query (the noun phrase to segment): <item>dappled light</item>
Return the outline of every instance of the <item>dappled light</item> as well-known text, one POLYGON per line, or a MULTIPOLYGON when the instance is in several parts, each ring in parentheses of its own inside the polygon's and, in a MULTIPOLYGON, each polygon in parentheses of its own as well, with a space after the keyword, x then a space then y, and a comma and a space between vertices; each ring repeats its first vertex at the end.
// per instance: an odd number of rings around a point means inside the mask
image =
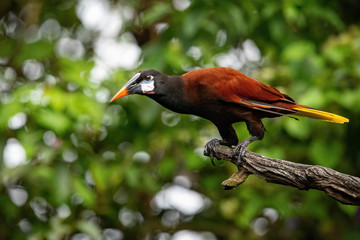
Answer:
POLYGON ((28 193, 20 186, 15 186, 8 188, 8 193, 10 198, 15 205, 21 207, 19 206, 23 206, 27 201, 28 197, 28 193))
POLYGON ((26 114, 22 112, 19 112, 9 119, 8 123, 8 127, 13 130, 18 129, 24 126, 26 122, 27 118, 26 114))
POLYGON ((55 47, 56 52, 59 58, 60 57, 67 58, 71 60, 76 60, 80 59, 84 56, 85 52, 85 48, 80 40, 65 37, 60 39, 59 39, 55 47))
POLYGON ((23 69, 23 74, 30 80, 36 80, 43 76, 44 72, 44 68, 42 64, 43 63, 38 62, 35 60, 27 60, 24 62, 23 69))
POLYGON ((181 186, 177 185, 172 185, 164 187, 164 189, 156 194, 153 200, 153 204, 152 205, 155 212, 157 212, 163 209, 173 209, 178 211, 186 216, 191 216, 196 214, 200 212, 209 204, 209 200, 200 194, 181 186))
POLYGON ((8 139, 6 144, 3 150, 3 162, 7 168, 13 168, 17 167, 26 163, 26 154, 25 150, 21 144, 17 139, 11 138, 9 139, 8 139))

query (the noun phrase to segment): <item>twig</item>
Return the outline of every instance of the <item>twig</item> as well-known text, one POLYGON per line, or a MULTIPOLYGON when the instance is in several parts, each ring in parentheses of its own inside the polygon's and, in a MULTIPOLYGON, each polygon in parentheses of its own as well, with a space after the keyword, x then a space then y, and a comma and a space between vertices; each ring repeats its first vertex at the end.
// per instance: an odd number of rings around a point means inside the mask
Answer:
MULTIPOLYGON (((283 160, 269 158, 249 151, 247 151, 242 161, 240 166, 238 166, 239 172, 235 173, 228 179, 223 182, 222 185, 226 190, 235 188, 236 187, 245 181, 249 174, 253 174, 262 179, 268 182, 295 187, 301 190, 316 189, 324 192, 336 200, 344 204, 353 205, 360 205, 360 178, 338 172, 329 168, 315 165, 309 165, 291 162, 283 160)), ((236 165, 237 160, 232 158, 233 150, 218 146, 215 151, 214 156, 215 157, 229 161, 236 165)))

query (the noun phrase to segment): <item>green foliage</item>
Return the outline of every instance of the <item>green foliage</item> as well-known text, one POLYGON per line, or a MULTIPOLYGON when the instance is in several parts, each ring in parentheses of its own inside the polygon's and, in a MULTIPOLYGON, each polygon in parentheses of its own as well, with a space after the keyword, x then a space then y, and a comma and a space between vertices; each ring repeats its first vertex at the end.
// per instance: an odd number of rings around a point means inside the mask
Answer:
MULTIPOLYGON (((219 65, 222 56, 230 57, 230 66, 277 88, 291 96, 299 103, 343 115, 351 119, 349 124, 339 125, 302 118, 298 121, 289 118, 269 119, 263 120, 267 130, 264 140, 251 145, 249 149, 264 155, 302 163, 323 165, 358 177, 360 172, 358 133, 360 129, 360 51, 359 4, 351 1, 281 1, 239 0, 219 1, 214 0, 134 1, 56 1, 17 1, 3 0, 0 4, 0 139, 0 239, 169 239, 184 230, 197 232, 199 239, 360 239, 358 208, 339 204, 320 191, 301 191, 288 187, 267 183, 253 176, 235 190, 225 192, 220 186, 221 182, 237 169, 232 165, 216 160, 216 168, 202 154, 204 144, 210 139, 218 136, 216 128, 206 120, 172 113, 144 96, 129 96, 109 104, 110 99, 133 74, 141 69, 153 68, 171 75, 178 75, 197 67, 209 67, 219 65), (163 194, 173 186, 195 192, 204 203, 196 213, 186 214, 174 205, 160 206, 156 200, 169 201, 163 194), (261 52, 261 59, 257 60, 247 53, 249 41, 261 52), (132 66, 126 64, 137 54, 125 51, 136 47, 141 49, 141 55, 132 66), (98 47, 104 42, 112 46, 111 50, 98 47), (116 44, 129 44, 118 52, 116 44), (106 12, 98 18, 99 11, 106 12)), ((193 208, 197 203, 184 194, 174 198, 193 208)), ((249 136, 243 124, 236 124, 236 130, 242 140, 249 136)))

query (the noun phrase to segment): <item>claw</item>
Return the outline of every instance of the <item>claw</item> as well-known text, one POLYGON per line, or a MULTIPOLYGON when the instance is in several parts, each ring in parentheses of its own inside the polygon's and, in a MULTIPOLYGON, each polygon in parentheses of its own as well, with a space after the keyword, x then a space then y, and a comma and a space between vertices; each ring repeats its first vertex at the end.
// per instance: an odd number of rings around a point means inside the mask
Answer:
POLYGON ((248 143, 247 145, 245 141, 240 143, 240 144, 236 146, 233 152, 232 158, 235 159, 237 154, 238 154, 236 165, 239 167, 242 161, 242 159, 243 159, 248 146, 248 143))
POLYGON ((207 143, 206 144, 204 150, 204 155, 209 156, 212 164, 213 164, 214 167, 215 165, 214 160, 214 156, 216 147, 220 145, 220 141, 217 139, 213 139, 211 140, 207 143))
POLYGON ((213 166, 216 166, 214 162, 214 158, 213 154, 214 156, 213 151, 211 151, 210 154, 210 159, 213 166))
POLYGON ((236 164, 239 169, 241 164, 241 163, 244 158, 246 151, 250 143, 252 143, 252 142, 260 139, 259 137, 255 136, 254 136, 250 138, 245 140, 239 144, 235 147, 233 152, 232 157, 234 159, 238 153, 237 161, 236 164))

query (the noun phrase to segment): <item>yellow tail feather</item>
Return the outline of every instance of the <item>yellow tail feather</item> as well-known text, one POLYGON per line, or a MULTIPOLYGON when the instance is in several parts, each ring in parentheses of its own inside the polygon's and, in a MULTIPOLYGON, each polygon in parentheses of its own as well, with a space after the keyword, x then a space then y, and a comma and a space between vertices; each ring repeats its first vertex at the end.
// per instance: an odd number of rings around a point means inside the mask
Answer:
POLYGON ((349 119, 346 118, 335 114, 319 110, 311 108, 299 107, 298 108, 294 108, 294 110, 299 111, 293 114, 294 115, 303 116, 330 122, 339 123, 343 124, 345 122, 349 122, 349 119))

